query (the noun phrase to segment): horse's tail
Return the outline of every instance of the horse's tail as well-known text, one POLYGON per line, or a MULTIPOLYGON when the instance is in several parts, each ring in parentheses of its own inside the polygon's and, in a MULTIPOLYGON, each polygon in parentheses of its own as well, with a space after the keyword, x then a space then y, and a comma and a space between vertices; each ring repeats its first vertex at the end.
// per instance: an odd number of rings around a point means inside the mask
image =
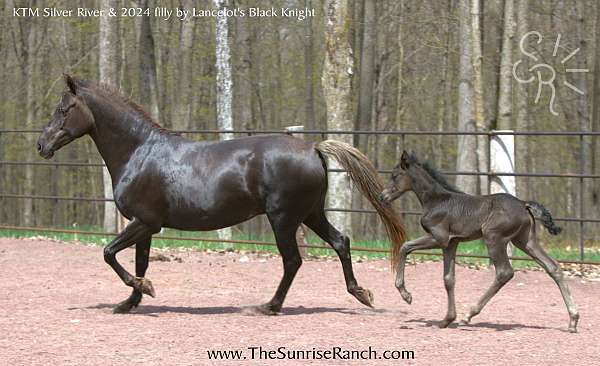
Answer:
POLYGON ((326 140, 316 144, 315 149, 323 154, 333 156, 337 161, 347 172, 352 180, 358 187, 363 195, 369 200, 376 210, 381 218, 385 226, 387 234, 391 242, 391 261, 392 267, 394 270, 399 259, 400 249, 406 238, 405 231, 400 219, 389 203, 382 202, 379 197, 383 189, 383 184, 380 180, 377 172, 375 168, 365 155, 351 145, 343 142, 332 140, 326 140))
POLYGON ((562 230, 562 228, 556 225, 552 218, 551 213, 541 204, 537 202, 533 201, 526 201, 525 206, 535 219, 539 219, 546 228, 551 235, 558 235, 562 230))

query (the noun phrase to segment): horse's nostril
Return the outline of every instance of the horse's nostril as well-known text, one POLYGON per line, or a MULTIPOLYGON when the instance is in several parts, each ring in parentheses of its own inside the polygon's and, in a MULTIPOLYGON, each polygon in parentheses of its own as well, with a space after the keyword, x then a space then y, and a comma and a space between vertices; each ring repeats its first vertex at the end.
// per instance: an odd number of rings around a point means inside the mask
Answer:
POLYGON ((37 146, 37 148, 38 152, 42 151, 42 147, 40 143, 38 141, 37 146))

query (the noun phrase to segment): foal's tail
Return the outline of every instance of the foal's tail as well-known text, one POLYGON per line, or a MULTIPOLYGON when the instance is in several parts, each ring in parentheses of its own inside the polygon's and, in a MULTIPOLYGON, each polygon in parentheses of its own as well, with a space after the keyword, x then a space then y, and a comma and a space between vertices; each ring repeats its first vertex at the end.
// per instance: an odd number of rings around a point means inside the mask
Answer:
POLYGON ((562 230, 562 228, 556 225, 552 218, 551 213, 541 204, 537 202, 533 201, 526 201, 525 206, 535 219, 538 219, 542 222, 543 226, 547 228, 548 232, 552 235, 558 235, 562 230))
POLYGON ((392 268, 396 268, 396 264, 399 259, 400 248, 406 239, 406 236, 404 228, 399 217, 392 208, 390 204, 382 202, 379 198, 380 194, 384 188, 375 168, 365 155, 351 145, 343 142, 332 140, 327 140, 316 144, 315 149, 323 154, 330 155, 334 157, 337 161, 347 172, 353 182, 357 185, 361 192, 371 203, 377 211, 385 226, 387 234, 391 242, 391 256, 392 268))

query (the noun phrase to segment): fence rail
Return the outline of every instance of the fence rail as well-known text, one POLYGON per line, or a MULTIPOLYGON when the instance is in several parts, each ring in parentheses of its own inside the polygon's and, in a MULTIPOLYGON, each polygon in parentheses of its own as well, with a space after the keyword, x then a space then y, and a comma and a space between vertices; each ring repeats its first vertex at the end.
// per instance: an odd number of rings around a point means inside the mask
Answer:
MULTIPOLYGON (((329 135, 376 135, 397 136, 404 140, 408 136, 485 136, 489 138, 500 135, 527 136, 578 137, 581 145, 581 156, 583 156, 583 137, 600 137, 600 132, 574 131, 530 131, 526 132, 496 131, 477 132, 473 131, 359 131, 333 130, 299 130, 293 134, 319 135, 323 138, 329 135)), ((598 261, 585 261, 584 235, 586 223, 600 223, 600 218, 589 218, 583 216, 583 179, 600 179, 600 174, 585 173, 582 164, 578 173, 533 173, 523 172, 501 173, 462 171, 441 171, 448 175, 488 176, 486 177, 502 176, 574 179, 578 180, 580 204, 578 217, 556 217, 555 221, 574 222, 579 224, 579 244, 580 260, 574 261, 560 261, 564 263, 595 264, 600 265, 598 261)), ((101 163, 80 162, 74 161, 63 162, 0 160, 0 166, 40 166, 72 168, 77 167, 85 167, 100 168, 105 165, 101 163)), ((21 194, 12 194, 0 192, 0 198, 17 199, 58 200, 95 202, 109 202, 113 200, 99 197, 67 197, 51 195, 21 194)), ((242 135, 271 134, 281 134, 287 132, 280 130, 224 130, 205 129, 201 130, 181 130, 172 132, 183 134, 213 134, 230 133, 242 135)), ((22 230, 29 230, 41 232, 51 232, 74 233, 86 235, 116 235, 115 233, 97 232, 90 232, 49 228, 36 228, 4 225, 0 225, 0 229, 22 230)), ((190 237, 176 237, 158 236, 159 238, 168 239, 209 241, 239 244, 274 245, 276 243, 247 240, 224 240, 208 238, 190 237)), ((362 209, 329 208, 325 211, 331 211, 369 214, 376 213, 376 210, 362 209)), ((21 129, 0 129, 0 135, 7 134, 41 133, 41 130, 21 129)), ((356 251, 386 252, 380 249, 352 247, 356 251)), ((420 215, 421 211, 399 211, 404 215, 420 215)), ((392 170, 386 169, 378 169, 379 174, 390 174, 392 170)), ((326 246, 307 245, 306 247, 314 248, 331 249, 326 246)), ((471 255, 462 255, 463 257, 488 258, 487 256, 471 255)), ((515 260, 531 260, 524 257, 511 257, 515 260)), ((340 169, 329 169, 330 172, 345 172, 340 169)), ((435 255, 434 253, 423 253, 435 255)))

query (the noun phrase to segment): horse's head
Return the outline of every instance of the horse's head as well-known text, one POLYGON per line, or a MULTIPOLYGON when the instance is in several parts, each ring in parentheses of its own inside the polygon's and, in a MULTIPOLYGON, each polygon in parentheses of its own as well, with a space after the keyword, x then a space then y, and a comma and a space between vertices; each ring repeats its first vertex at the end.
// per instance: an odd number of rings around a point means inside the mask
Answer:
POLYGON ((381 194, 381 200, 385 202, 392 202, 406 192, 412 190, 412 179, 408 171, 416 162, 414 158, 409 155, 406 151, 403 151, 400 162, 393 170, 390 180, 381 194))
POLYGON ((84 100, 78 93, 78 87, 76 81, 69 76, 65 74, 65 81, 68 87, 68 91, 64 92, 59 103, 52 116, 49 122, 44 128, 37 142, 37 149, 40 155, 46 159, 50 159, 55 152, 72 141, 90 132, 94 127, 94 117, 84 100))

